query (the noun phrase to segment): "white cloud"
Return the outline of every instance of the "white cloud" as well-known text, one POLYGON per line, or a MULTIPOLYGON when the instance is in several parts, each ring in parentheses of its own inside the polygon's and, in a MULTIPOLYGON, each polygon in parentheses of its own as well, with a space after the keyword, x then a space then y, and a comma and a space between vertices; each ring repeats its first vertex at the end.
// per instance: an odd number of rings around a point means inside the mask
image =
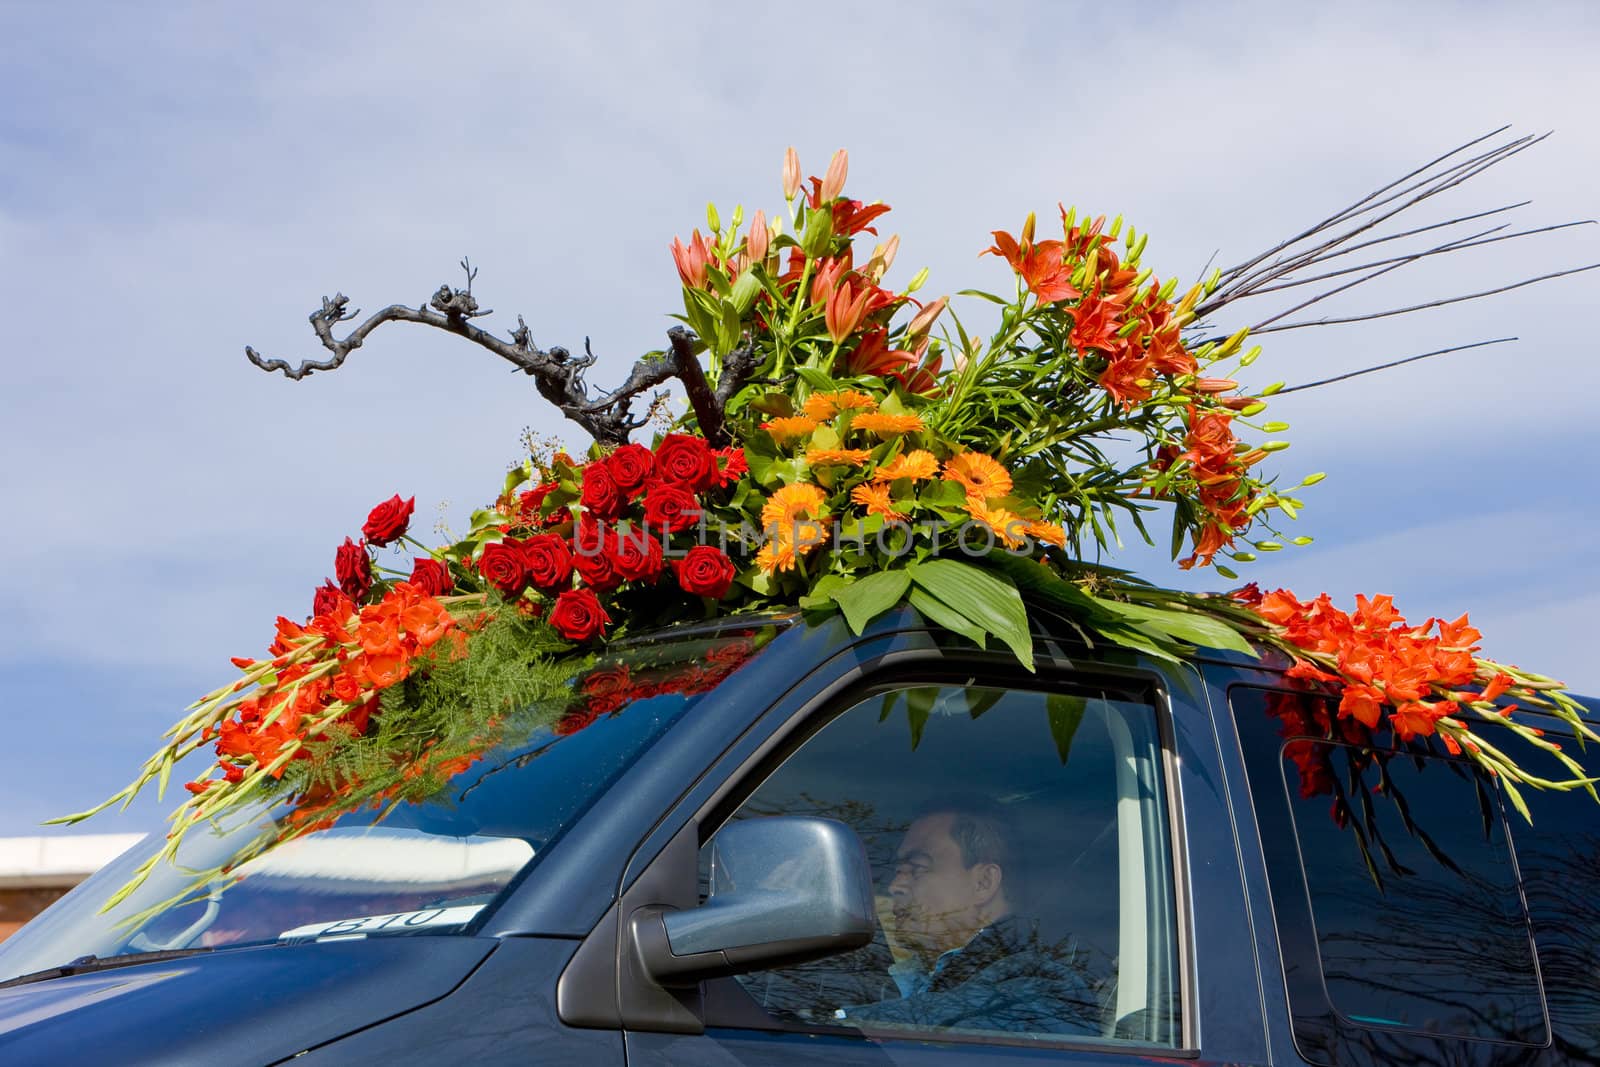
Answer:
MULTIPOLYGON (((1507 120, 1560 133, 1544 146, 1452 195, 1447 208, 1469 211, 1534 196, 1528 225, 1591 216, 1600 142, 1589 112, 1600 91, 1591 6, 1354 5, 1316 12, 1270 4, 984 7, 727 9, 342 6, 287 5, 241 17, 199 5, 150 13, 111 6, 70 26, 12 11, 1 78, 9 99, 34 101, 0 124, 0 283, 12 298, 4 321, 7 383, 0 395, 1 600, 13 606, 3 656, 190 664, 251 651, 275 613, 297 609, 370 504, 396 491, 451 503, 457 520, 491 491, 523 425, 562 428, 526 382, 477 349, 401 325, 385 327, 341 371, 290 384, 246 365, 244 343, 285 358, 319 356, 304 316, 337 288, 364 307, 423 300, 470 253, 497 329, 525 313, 541 343, 579 346, 587 333, 605 358, 594 380, 612 384, 632 355, 659 344, 678 295, 666 243, 700 223, 705 200, 776 207, 780 153, 792 141, 814 171, 840 143, 852 148, 851 190, 891 201, 904 242, 897 277, 929 264, 935 290, 1002 283, 1001 268, 976 256, 990 231, 1063 200, 1127 216, 1152 236, 1151 263, 1191 275, 1219 248, 1230 262, 1445 148, 1507 120)), ((1499 618, 1534 664, 1546 618, 1572 627, 1599 572, 1587 539, 1537 540, 1541 514, 1557 500, 1567 521, 1592 529, 1596 432, 1589 413, 1599 380, 1591 325, 1595 274, 1429 315, 1271 337, 1256 380, 1306 380, 1459 341, 1517 332, 1525 341, 1283 399, 1273 410, 1295 424, 1283 469, 1367 470, 1359 492, 1322 498, 1406 524, 1460 507, 1497 518, 1449 528, 1460 557, 1440 554, 1437 528, 1286 560, 1283 581, 1303 589, 1336 572, 1367 588, 1387 580, 1499 618), (1445 466, 1466 498, 1433 495, 1445 466), (1539 587, 1538 609, 1515 606, 1527 581, 1539 587), (1456 565, 1480 568, 1476 589, 1460 588, 1456 565), (1529 571, 1495 569, 1524 552, 1529 571)), ((1401 271, 1329 310, 1462 291, 1600 257, 1592 229, 1401 271)), ((1308 521, 1325 531, 1341 524, 1314 496, 1308 521)), ((1568 638, 1546 637, 1552 659, 1581 654, 1568 638)))

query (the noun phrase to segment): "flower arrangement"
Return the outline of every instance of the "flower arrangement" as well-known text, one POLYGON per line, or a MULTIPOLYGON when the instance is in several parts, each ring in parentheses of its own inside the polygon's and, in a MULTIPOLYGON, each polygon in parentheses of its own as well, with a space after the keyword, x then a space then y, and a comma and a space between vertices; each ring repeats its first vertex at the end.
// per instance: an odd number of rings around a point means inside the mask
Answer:
MULTIPOLYGON (((986 251, 1010 266, 1012 292, 958 294, 998 310, 990 336, 969 334, 949 296, 921 300, 926 270, 899 291, 883 287, 900 238, 859 249, 890 208, 846 196, 846 153, 804 184, 792 149, 783 164, 784 215, 707 212, 708 231, 672 241, 687 328, 633 376, 659 382, 665 366, 684 381, 693 409, 650 444, 617 439, 594 405, 562 409, 599 433, 587 457, 529 455, 454 543, 428 548, 408 536, 414 501, 395 496, 371 509, 359 541, 345 538, 303 624, 280 617, 268 660, 235 660, 243 676, 199 700, 129 786, 95 811, 167 780, 176 761, 209 744, 219 758, 174 814, 166 848, 135 876, 125 895, 200 822, 276 799, 290 809, 257 853, 359 808, 424 797, 508 728, 571 732, 640 694, 626 675, 595 669, 593 650, 629 630, 681 618, 779 608, 841 613, 856 632, 900 602, 982 646, 994 638, 1032 668, 1029 601, 1067 615, 1087 637, 1173 658, 1202 645, 1241 651, 1275 647, 1294 658, 1293 678, 1338 692, 1337 718, 1408 739, 1430 736, 1497 776, 1525 814, 1517 786, 1589 789, 1594 781, 1570 755, 1514 719, 1504 697, 1560 715, 1581 739, 1598 739, 1556 682, 1483 659, 1468 619, 1408 626, 1386 597, 1359 600, 1354 612, 1248 587, 1231 597, 1171 593, 1082 561, 1087 551, 1114 547, 1123 523, 1149 539, 1146 518, 1168 510, 1174 559, 1236 578, 1227 565, 1310 538, 1281 538, 1273 523, 1296 518, 1308 476, 1286 490, 1260 471, 1286 426, 1260 420, 1275 386, 1247 392, 1237 382, 1262 353, 1242 332, 1206 339, 1202 313, 1228 296, 1221 271, 1186 287, 1142 264, 1147 234, 1063 207, 1049 237, 1030 214, 1015 233, 996 230, 986 251), (1570 780, 1538 779, 1469 727, 1474 717, 1509 725, 1516 737, 1560 756, 1570 780), (521 722, 518 711, 574 684, 584 703, 554 721, 521 722), (418 551, 407 574, 378 567, 373 550, 403 543, 418 551)), ((434 305, 465 320, 475 301, 446 287, 434 305)), ((687 684, 713 684, 743 660, 731 653, 687 684)), ((537 354, 521 328, 518 352, 537 354)))

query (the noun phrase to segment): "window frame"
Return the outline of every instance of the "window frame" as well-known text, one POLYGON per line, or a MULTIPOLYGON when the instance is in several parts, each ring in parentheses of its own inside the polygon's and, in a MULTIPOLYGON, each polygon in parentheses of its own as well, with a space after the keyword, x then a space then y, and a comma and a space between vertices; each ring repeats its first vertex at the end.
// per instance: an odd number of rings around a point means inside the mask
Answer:
POLYGON ((762 718, 783 716, 754 752, 727 773, 690 817, 697 853, 786 760, 841 715, 877 694, 922 686, 998 688, 1045 693, 1065 692, 1137 703, 1153 710, 1158 763, 1155 770, 1165 810, 1167 889, 1172 911, 1172 975, 1179 1011, 1176 1046, 1119 1038, 1072 1035, 1025 1037, 880 1028, 809 1025, 771 1018, 731 977, 703 984, 706 1028, 971 1046, 1002 1046, 1045 1050, 1148 1053, 1174 1058, 1198 1058, 1199 1000, 1196 986, 1184 814, 1177 761, 1176 735, 1165 677, 1153 670, 1096 663, 1081 667, 1063 658, 1039 657, 1036 672, 1027 672, 1010 657, 990 653, 919 650, 889 656, 829 685, 788 712, 775 704, 762 718))

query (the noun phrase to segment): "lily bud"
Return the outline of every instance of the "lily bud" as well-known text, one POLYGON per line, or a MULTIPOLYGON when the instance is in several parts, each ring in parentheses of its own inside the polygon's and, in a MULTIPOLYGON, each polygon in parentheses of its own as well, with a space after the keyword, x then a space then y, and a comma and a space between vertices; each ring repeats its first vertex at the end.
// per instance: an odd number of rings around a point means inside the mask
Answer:
POLYGON ((920 289, 925 283, 929 275, 929 268, 925 267, 919 270, 912 278, 906 287, 905 292, 908 295, 920 289))
POLYGON ((907 328, 907 336, 911 337, 927 332, 942 313, 948 303, 948 296, 942 296, 923 307, 911 321, 907 328))
POLYGON ((1021 231, 1019 243, 1024 246, 1033 244, 1036 222, 1036 215, 1031 211, 1027 216, 1021 231))
POLYGON ((1222 378, 1197 378, 1193 384, 1194 392, 1210 395, 1215 395, 1232 391, 1238 388, 1238 383, 1232 379, 1222 378))
POLYGON ((747 251, 753 263, 760 263, 766 259, 770 238, 764 212, 758 209, 752 219, 747 240, 747 251))
POLYGON ((782 173, 783 194, 787 201, 792 201, 798 193, 801 181, 800 166, 797 153, 794 147, 790 146, 786 152, 782 173))
POLYGON ((833 155, 821 186, 820 199, 823 203, 828 203, 840 196, 846 180, 848 165, 848 151, 842 148, 833 155))
POLYGON ((883 247, 882 253, 884 269, 886 271, 891 267, 896 257, 900 241, 899 234, 894 234, 886 243, 883 247))
POLYGON ((720 218, 714 203, 707 202, 707 220, 709 229, 712 234, 716 234, 720 233, 721 227, 720 218))

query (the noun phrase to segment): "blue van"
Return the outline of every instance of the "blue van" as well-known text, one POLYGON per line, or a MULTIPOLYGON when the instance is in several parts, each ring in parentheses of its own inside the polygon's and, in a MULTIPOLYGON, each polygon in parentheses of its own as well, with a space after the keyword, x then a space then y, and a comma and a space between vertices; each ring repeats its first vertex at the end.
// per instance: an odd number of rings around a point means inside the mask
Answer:
MULTIPOLYGON (((885 1065, 1215 1063, 1252 1064, 1600 1064, 1600 805, 1581 793, 1531 793, 1532 826, 1511 810, 1493 780, 1426 742, 1368 736, 1333 715, 1326 695, 1283 677, 1284 663, 1202 651, 1177 664, 1083 643, 1074 627, 1035 610, 1037 673, 936 627, 904 607, 854 637, 840 618, 743 617, 674 628, 613 647, 603 676, 546 727, 483 754, 429 802, 352 816, 241 865, 235 883, 131 926, 125 920, 183 887, 184 872, 164 869, 110 913, 100 906, 148 853, 136 847, 0 945, 0 1064, 345 1064, 885 1065)), ((264 822, 191 834, 185 861, 209 869, 243 849, 264 822)))

